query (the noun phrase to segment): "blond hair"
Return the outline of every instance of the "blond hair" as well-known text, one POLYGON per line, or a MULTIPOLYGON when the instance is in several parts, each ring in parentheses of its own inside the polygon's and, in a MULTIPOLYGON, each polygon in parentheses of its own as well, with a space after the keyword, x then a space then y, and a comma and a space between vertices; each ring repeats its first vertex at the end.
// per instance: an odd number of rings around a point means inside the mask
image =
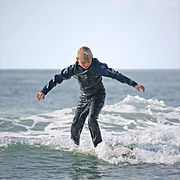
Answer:
POLYGON ((93 58, 93 55, 90 49, 91 48, 89 48, 85 46, 84 46, 80 48, 79 49, 77 53, 77 59, 85 60, 89 60, 93 58))

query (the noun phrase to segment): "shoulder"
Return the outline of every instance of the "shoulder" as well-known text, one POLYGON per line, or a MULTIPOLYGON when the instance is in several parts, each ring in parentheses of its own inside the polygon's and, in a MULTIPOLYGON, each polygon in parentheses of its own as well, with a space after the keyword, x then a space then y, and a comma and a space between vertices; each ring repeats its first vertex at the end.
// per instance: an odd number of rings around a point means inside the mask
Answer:
POLYGON ((73 63, 75 64, 70 65, 66 68, 71 69, 72 69, 72 70, 76 68, 78 66, 78 62, 73 63))
POLYGON ((107 64, 99 61, 97 58, 93 58, 93 63, 94 61, 95 66, 101 69, 102 69, 102 70, 107 68, 107 64))
POLYGON ((63 69, 62 69, 61 73, 67 73, 65 74, 69 73, 73 73, 74 70, 76 66, 76 62, 75 64, 70 65, 67 67, 63 69))
POLYGON ((97 64, 101 64, 101 63, 97 58, 93 58, 93 63, 97 64))
POLYGON ((94 64, 95 64, 101 67, 102 69, 106 67, 104 66, 107 66, 107 64, 99 61, 97 58, 93 58, 94 64))
POLYGON ((93 58, 93 69, 96 75, 103 76, 108 76, 108 67, 106 63, 100 62, 97 58, 93 58))

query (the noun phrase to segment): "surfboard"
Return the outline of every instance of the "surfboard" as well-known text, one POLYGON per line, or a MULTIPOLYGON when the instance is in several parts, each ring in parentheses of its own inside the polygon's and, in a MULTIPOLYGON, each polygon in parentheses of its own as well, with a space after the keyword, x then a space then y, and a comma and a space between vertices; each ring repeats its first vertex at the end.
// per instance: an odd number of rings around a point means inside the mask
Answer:
POLYGON ((90 156, 95 156, 95 152, 88 151, 84 151, 77 149, 72 151, 72 152, 76 154, 80 154, 90 156))
MULTIPOLYGON (((72 149, 74 150, 67 149, 63 149, 63 151, 75 153, 73 154, 79 154, 89 156, 97 156, 96 152, 94 151, 84 151, 80 149, 72 149)), ((133 148, 126 148, 128 149, 121 150, 119 153, 119 155, 116 154, 115 156, 118 156, 116 157, 121 156, 124 158, 132 157, 133 153, 133 148)), ((111 155, 114 156, 114 154, 111 155)))
POLYGON ((89 155, 92 156, 96 156, 95 152, 89 151, 84 151, 80 149, 75 149, 71 150, 73 149, 68 149, 64 148, 63 151, 75 153, 73 154, 79 154, 89 156, 89 155))
MULTIPOLYGON (((124 158, 130 157, 133 153, 133 148, 128 149, 130 148, 126 149, 125 149, 119 152, 120 156, 122 156, 124 158)), ((89 155, 92 156, 96 156, 96 153, 91 151, 83 151, 79 149, 74 149, 76 150, 71 151, 76 154, 88 155, 89 157, 89 155)))

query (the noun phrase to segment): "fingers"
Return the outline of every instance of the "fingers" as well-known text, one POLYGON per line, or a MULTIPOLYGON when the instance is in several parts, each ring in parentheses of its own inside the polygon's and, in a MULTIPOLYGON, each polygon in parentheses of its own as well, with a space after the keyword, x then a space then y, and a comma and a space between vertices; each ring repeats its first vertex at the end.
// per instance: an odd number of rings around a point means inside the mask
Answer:
POLYGON ((142 90, 144 94, 145 89, 144 86, 141 85, 140 87, 142 90))
POLYGON ((39 102, 40 99, 40 96, 38 92, 36 95, 36 96, 39 102))
POLYGON ((139 92, 141 88, 144 94, 145 90, 145 89, 143 85, 136 85, 135 87, 139 92))
POLYGON ((41 94, 39 92, 37 95, 37 98, 40 102, 41 98, 41 94))
POLYGON ((39 93, 38 92, 36 96, 38 100, 38 101, 46 99, 45 98, 45 97, 44 93, 40 92, 39 93))
POLYGON ((43 97, 41 93, 40 95, 40 99, 41 101, 43 97))
POLYGON ((142 86, 143 94, 145 91, 145 90, 144 86, 142 86))
POLYGON ((43 93, 41 96, 42 101, 43 100, 45 99, 45 95, 43 93))

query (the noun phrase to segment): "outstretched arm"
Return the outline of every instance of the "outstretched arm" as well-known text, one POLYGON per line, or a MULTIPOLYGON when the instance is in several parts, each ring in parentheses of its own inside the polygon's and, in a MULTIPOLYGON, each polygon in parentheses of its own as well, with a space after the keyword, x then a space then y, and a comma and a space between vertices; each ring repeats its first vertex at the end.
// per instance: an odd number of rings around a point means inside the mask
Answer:
POLYGON ((60 74, 55 75, 54 78, 49 81, 40 92, 37 93, 36 96, 38 100, 43 100, 45 99, 45 95, 53 88, 58 84, 62 83, 63 79, 64 80, 72 78, 70 77, 73 76, 73 71, 74 65, 72 65, 62 70, 60 74))
POLYGON ((98 75, 109 77, 110 77, 119 81, 120 82, 125 83, 136 88, 139 92, 141 88, 143 91, 144 93, 145 91, 145 90, 144 86, 139 84, 125 76, 117 71, 116 71, 113 69, 108 67, 107 64, 99 62, 96 58, 95 60, 96 62, 96 66, 94 67, 95 71, 97 74, 98 75))
POLYGON ((135 87, 135 86, 139 84, 129 78, 125 76, 119 72, 114 70, 114 69, 108 67, 107 64, 99 62, 96 58, 95 61, 96 59, 96 63, 94 69, 96 74, 102 76, 109 77, 113 79, 115 79, 122 83, 125 83, 131 86, 135 87))
POLYGON ((135 87, 139 92, 141 88, 144 94, 145 91, 145 87, 142 85, 137 84, 135 87))

